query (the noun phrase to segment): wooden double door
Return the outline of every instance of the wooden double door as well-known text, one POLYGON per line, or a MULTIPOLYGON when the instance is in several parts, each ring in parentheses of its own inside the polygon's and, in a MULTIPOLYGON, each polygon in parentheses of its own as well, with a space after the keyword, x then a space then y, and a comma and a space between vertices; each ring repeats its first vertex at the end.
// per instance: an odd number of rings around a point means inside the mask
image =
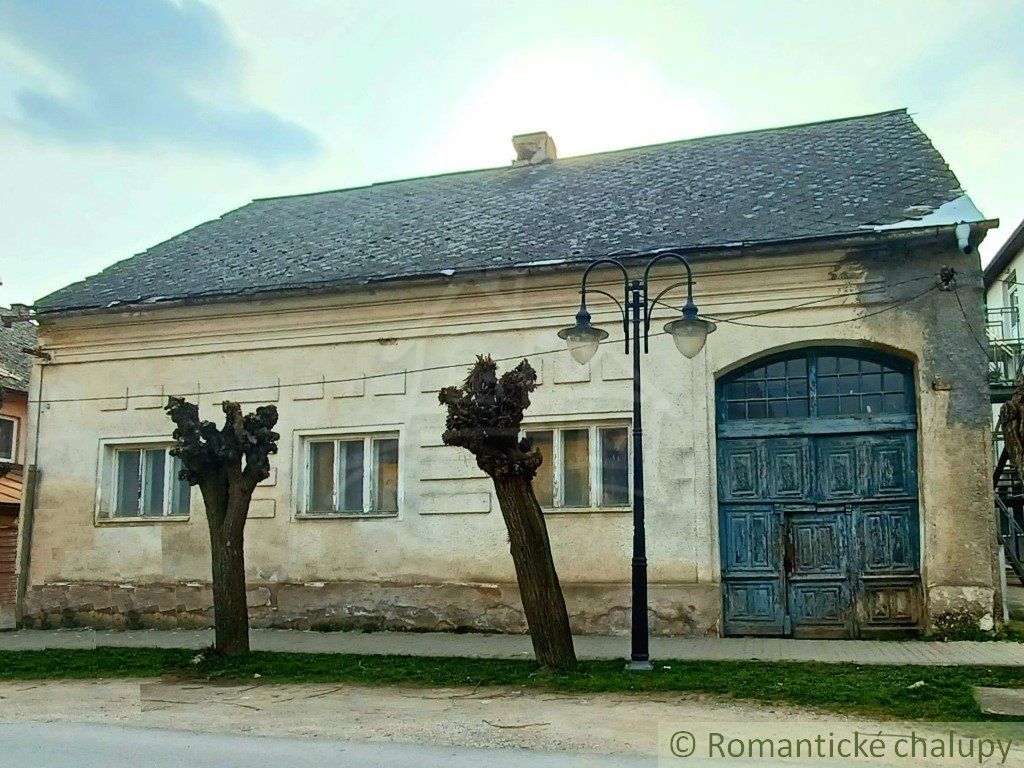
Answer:
POLYGON ((719 438, 719 523, 723 589, 724 629, 727 635, 767 635, 827 638, 875 636, 916 629, 921 617, 920 561, 916 430, 886 428, 883 422, 879 429, 861 434, 836 434, 828 430, 808 435, 727 437, 719 438))

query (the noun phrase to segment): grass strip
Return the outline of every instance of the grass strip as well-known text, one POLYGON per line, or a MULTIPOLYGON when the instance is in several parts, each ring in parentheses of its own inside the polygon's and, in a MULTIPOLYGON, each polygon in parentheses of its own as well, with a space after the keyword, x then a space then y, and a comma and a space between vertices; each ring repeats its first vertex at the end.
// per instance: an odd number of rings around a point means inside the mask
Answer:
POLYGON ((585 661, 569 672, 542 670, 533 661, 427 657, 257 652, 232 660, 206 658, 195 664, 196 651, 181 649, 129 648, 105 647, 91 650, 0 651, 0 680, 97 679, 171 676, 179 679, 225 681, 260 679, 263 683, 339 683, 444 687, 508 686, 569 693, 606 693, 683 692, 713 694, 763 703, 786 704, 840 713, 899 720, 974 721, 993 719, 982 714, 971 693, 974 685, 1024 688, 1024 668, 960 666, 956 667, 902 666, 740 661, 657 661, 653 673, 626 672, 622 661, 585 661))

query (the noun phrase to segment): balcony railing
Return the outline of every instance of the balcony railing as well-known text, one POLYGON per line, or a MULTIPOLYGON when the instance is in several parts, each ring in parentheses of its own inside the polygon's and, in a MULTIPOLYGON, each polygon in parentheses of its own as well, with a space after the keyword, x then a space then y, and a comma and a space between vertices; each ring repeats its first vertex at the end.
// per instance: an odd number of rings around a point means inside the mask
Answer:
POLYGON ((1012 387, 1024 369, 1024 326, 1020 310, 1012 307, 990 309, 986 310, 986 334, 989 344, 989 380, 992 387, 1012 387))

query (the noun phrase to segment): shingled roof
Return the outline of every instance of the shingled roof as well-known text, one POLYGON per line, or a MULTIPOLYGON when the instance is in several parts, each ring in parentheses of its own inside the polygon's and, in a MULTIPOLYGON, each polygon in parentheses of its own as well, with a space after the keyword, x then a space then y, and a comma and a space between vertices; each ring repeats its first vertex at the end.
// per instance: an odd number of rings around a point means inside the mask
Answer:
MULTIPOLYGON (((32 357, 22 351, 23 347, 33 348, 37 346, 37 330, 35 325, 27 322, 18 322, 7 328, 0 325, 0 386, 12 390, 27 391, 32 364, 32 357)), ((7 309, 0 306, 0 311, 7 309)))
POLYGON ((704 248, 850 235, 889 228, 940 223, 933 213, 942 206, 973 211, 974 220, 981 219, 946 163, 904 109, 874 115, 782 128, 710 137, 562 159, 542 165, 481 170, 384 183, 332 192, 256 200, 43 298, 34 307, 40 313, 160 301, 339 286, 370 281, 579 261, 621 249, 704 248))

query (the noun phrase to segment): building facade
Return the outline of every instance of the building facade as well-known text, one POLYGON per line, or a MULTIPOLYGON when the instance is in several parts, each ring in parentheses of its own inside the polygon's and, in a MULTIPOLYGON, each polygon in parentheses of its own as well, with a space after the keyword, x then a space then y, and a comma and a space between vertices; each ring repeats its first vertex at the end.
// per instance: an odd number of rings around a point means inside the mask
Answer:
MULTIPOLYGON (((23 351, 24 347, 34 347, 36 343, 35 326, 29 323, 0 327, 0 629, 10 629, 16 625, 17 573, 17 550, 19 515, 24 490, 28 418, 28 386, 32 358, 23 351)), ((0 307, 0 315, 6 314, 6 309, 0 307)))
POLYGON ((1024 366, 1024 321, 1021 316, 1020 290, 1024 287, 1024 222, 1021 222, 985 268, 983 273, 986 309, 986 335, 990 353, 989 376, 992 405, 994 476, 996 515, 1005 558, 1013 580, 1024 585, 1024 487, 1019 469, 1014 466, 1005 447, 1000 412, 1002 405, 1017 388, 1024 366))
MULTIPOLYGON (((192 626, 210 623, 208 538, 199 493, 177 481, 164 405, 172 393, 198 400, 203 416, 215 421, 222 400, 278 405, 282 437, 272 476, 257 489, 245 535, 253 623, 281 627, 525 630, 505 529, 489 482, 465 451, 441 445, 444 417, 436 392, 461 380, 477 354, 490 354, 507 367, 526 357, 541 375, 524 427, 546 458, 536 483, 575 632, 605 634, 629 631, 631 367, 619 343, 607 343, 589 365, 575 364, 555 334, 573 320, 585 257, 630 249, 684 248, 693 262, 700 313, 719 323, 701 355, 686 361, 658 329, 677 312, 659 307, 643 372, 651 626, 654 633, 857 637, 910 632, 949 622, 991 626, 1000 602, 984 349, 970 326, 981 328, 982 284, 976 245, 991 223, 965 211, 963 191, 922 133, 903 112, 558 161, 548 139, 539 165, 523 151, 513 168, 254 203, 36 303, 42 346, 52 358, 34 368, 40 477, 23 614, 27 625, 192 626)), ((621 340, 616 304, 593 296, 593 320, 621 340)), ((617 294, 616 275, 596 273, 590 285, 617 294)), ((678 270, 667 266, 652 291, 679 281, 678 270)))

